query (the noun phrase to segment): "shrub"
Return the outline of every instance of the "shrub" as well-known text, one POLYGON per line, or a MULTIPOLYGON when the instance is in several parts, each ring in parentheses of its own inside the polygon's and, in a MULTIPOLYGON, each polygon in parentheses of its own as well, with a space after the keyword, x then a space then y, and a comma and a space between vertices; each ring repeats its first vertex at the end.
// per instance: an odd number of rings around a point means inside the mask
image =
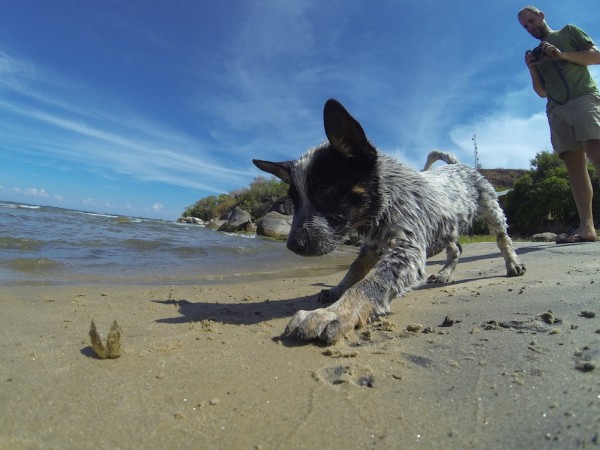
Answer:
POLYGON ((217 219, 221 217, 233 207, 237 206, 249 212, 254 221, 264 215, 270 208, 274 201, 287 195, 288 186, 284 183, 274 178, 270 179, 260 176, 253 180, 248 188, 237 189, 227 194, 206 197, 198 201, 193 205, 185 209, 182 216, 194 216, 206 221, 213 219, 217 219))
MULTIPOLYGON (((545 152, 539 152, 531 162, 532 169, 518 180, 512 190, 508 193, 505 210, 512 234, 525 236, 546 230, 548 220, 576 226, 578 221, 576 206, 571 193, 567 170, 560 158, 553 153, 545 152)), ((594 191, 599 192, 598 182, 595 171, 592 165, 588 165, 594 191)), ((600 196, 595 195, 593 208, 596 213, 600 213, 600 196)))

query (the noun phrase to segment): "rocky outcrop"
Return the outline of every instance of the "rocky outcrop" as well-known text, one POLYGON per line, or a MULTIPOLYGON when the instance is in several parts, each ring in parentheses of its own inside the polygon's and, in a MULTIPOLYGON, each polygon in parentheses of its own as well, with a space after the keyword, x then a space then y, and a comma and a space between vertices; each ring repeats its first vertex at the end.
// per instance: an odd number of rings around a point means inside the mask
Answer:
POLYGON ((269 211, 262 219, 259 223, 257 229, 257 234, 277 239, 286 239, 290 231, 293 218, 293 215, 285 215, 275 211, 269 211))
POLYGON ((225 220, 215 219, 211 219, 210 221, 206 222, 206 228, 208 228, 214 230, 219 230, 221 226, 223 226, 226 222, 225 220))
POLYGON ((177 222, 182 223, 197 224, 213 230, 236 233, 252 233, 280 240, 286 240, 291 228, 293 216, 293 205, 290 198, 288 197, 275 202, 269 212, 261 218, 257 229, 252 221, 251 216, 248 212, 239 207, 234 207, 218 219, 212 219, 209 221, 204 221, 198 218, 190 216, 177 218, 177 222), (286 212, 291 214, 284 214, 286 212))
POLYGON ((252 222, 250 214, 246 211, 238 207, 235 207, 227 213, 223 218, 227 221, 219 227, 218 231, 232 232, 236 232, 255 233, 255 227, 252 222))
POLYGON ((182 223, 196 224, 198 225, 205 226, 205 222, 201 219, 196 217, 188 216, 186 217, 181 217, 177 219, 177 222, 182 223))
POLYGON ((553 242, 556 240, 557 234, 555 233, 549 232, 546 232, 542 233, 535 234, 531 237, 531 241, 538 242, 553 242))

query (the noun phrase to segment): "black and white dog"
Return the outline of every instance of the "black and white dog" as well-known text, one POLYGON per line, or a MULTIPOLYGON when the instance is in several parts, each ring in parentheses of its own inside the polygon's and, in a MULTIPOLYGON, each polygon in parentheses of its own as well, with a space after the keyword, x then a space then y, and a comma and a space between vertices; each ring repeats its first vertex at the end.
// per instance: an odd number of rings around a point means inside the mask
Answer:
POLYGON ((319 339, 330 345, 340 339, 346 331, 364 325, 374 317, 389 313, 391 300, 406 293, 425 279, 426 259, 446 248, 447 259, 443 268, 428 280, 434 282, 447 282, 461 255, 457 244, 460 233, 468 229, 475 219, 482 218, 496 237, 498 246, 504 258, 508 276, 524 275, 525 268, 516 255, 507 232, 506 221, 493 188, 478 172, 464 165, 455 163, 421 172, 412 169, 377 151, 369 142, 360 124, 336 100, 327 100, 324 109, 324 126, 328 142, 308 151, 297 160, 283 162, 253 161, 257 167, 278 177, 288 184, 295 211, 287 245, 290 250, 302 256, 318 256, 332 251, 354 230, 363 238, 359 255, 341 282, 334 288, 320 292, 320 300, 334 304, 312 311, 298 311, 287 326, 286 333, 304 339, 319 339), (364 278, 373 267, 372 277, 364 278))

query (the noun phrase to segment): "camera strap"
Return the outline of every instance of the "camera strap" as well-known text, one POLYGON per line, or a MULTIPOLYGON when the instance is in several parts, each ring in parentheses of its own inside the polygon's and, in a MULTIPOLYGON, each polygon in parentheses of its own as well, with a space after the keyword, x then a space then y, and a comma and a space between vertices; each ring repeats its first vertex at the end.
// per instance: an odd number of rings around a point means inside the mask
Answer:
POLYGON ((551 59, 551 62, 563 84, 565 88, 566 93, 566 97, 564 101, 562 102, 559 101, 555 99, 551 96, 549 92, 548 93, 548 97, 554 102, 559 105, 563 105, 567 103, 569 101, 570 97, 570 91, 568 83, 558 65, 554 59, 551 59))

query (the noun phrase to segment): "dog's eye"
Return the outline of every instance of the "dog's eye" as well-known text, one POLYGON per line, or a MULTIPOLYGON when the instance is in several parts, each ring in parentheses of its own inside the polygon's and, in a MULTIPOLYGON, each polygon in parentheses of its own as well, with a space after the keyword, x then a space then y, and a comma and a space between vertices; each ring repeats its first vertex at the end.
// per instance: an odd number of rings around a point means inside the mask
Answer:
POLYGON ((332 185, 323 185, 319 187, 319 195, 324 199, 330 199, 332 198, 336 195, 337 191, 336 187, 332 185))

